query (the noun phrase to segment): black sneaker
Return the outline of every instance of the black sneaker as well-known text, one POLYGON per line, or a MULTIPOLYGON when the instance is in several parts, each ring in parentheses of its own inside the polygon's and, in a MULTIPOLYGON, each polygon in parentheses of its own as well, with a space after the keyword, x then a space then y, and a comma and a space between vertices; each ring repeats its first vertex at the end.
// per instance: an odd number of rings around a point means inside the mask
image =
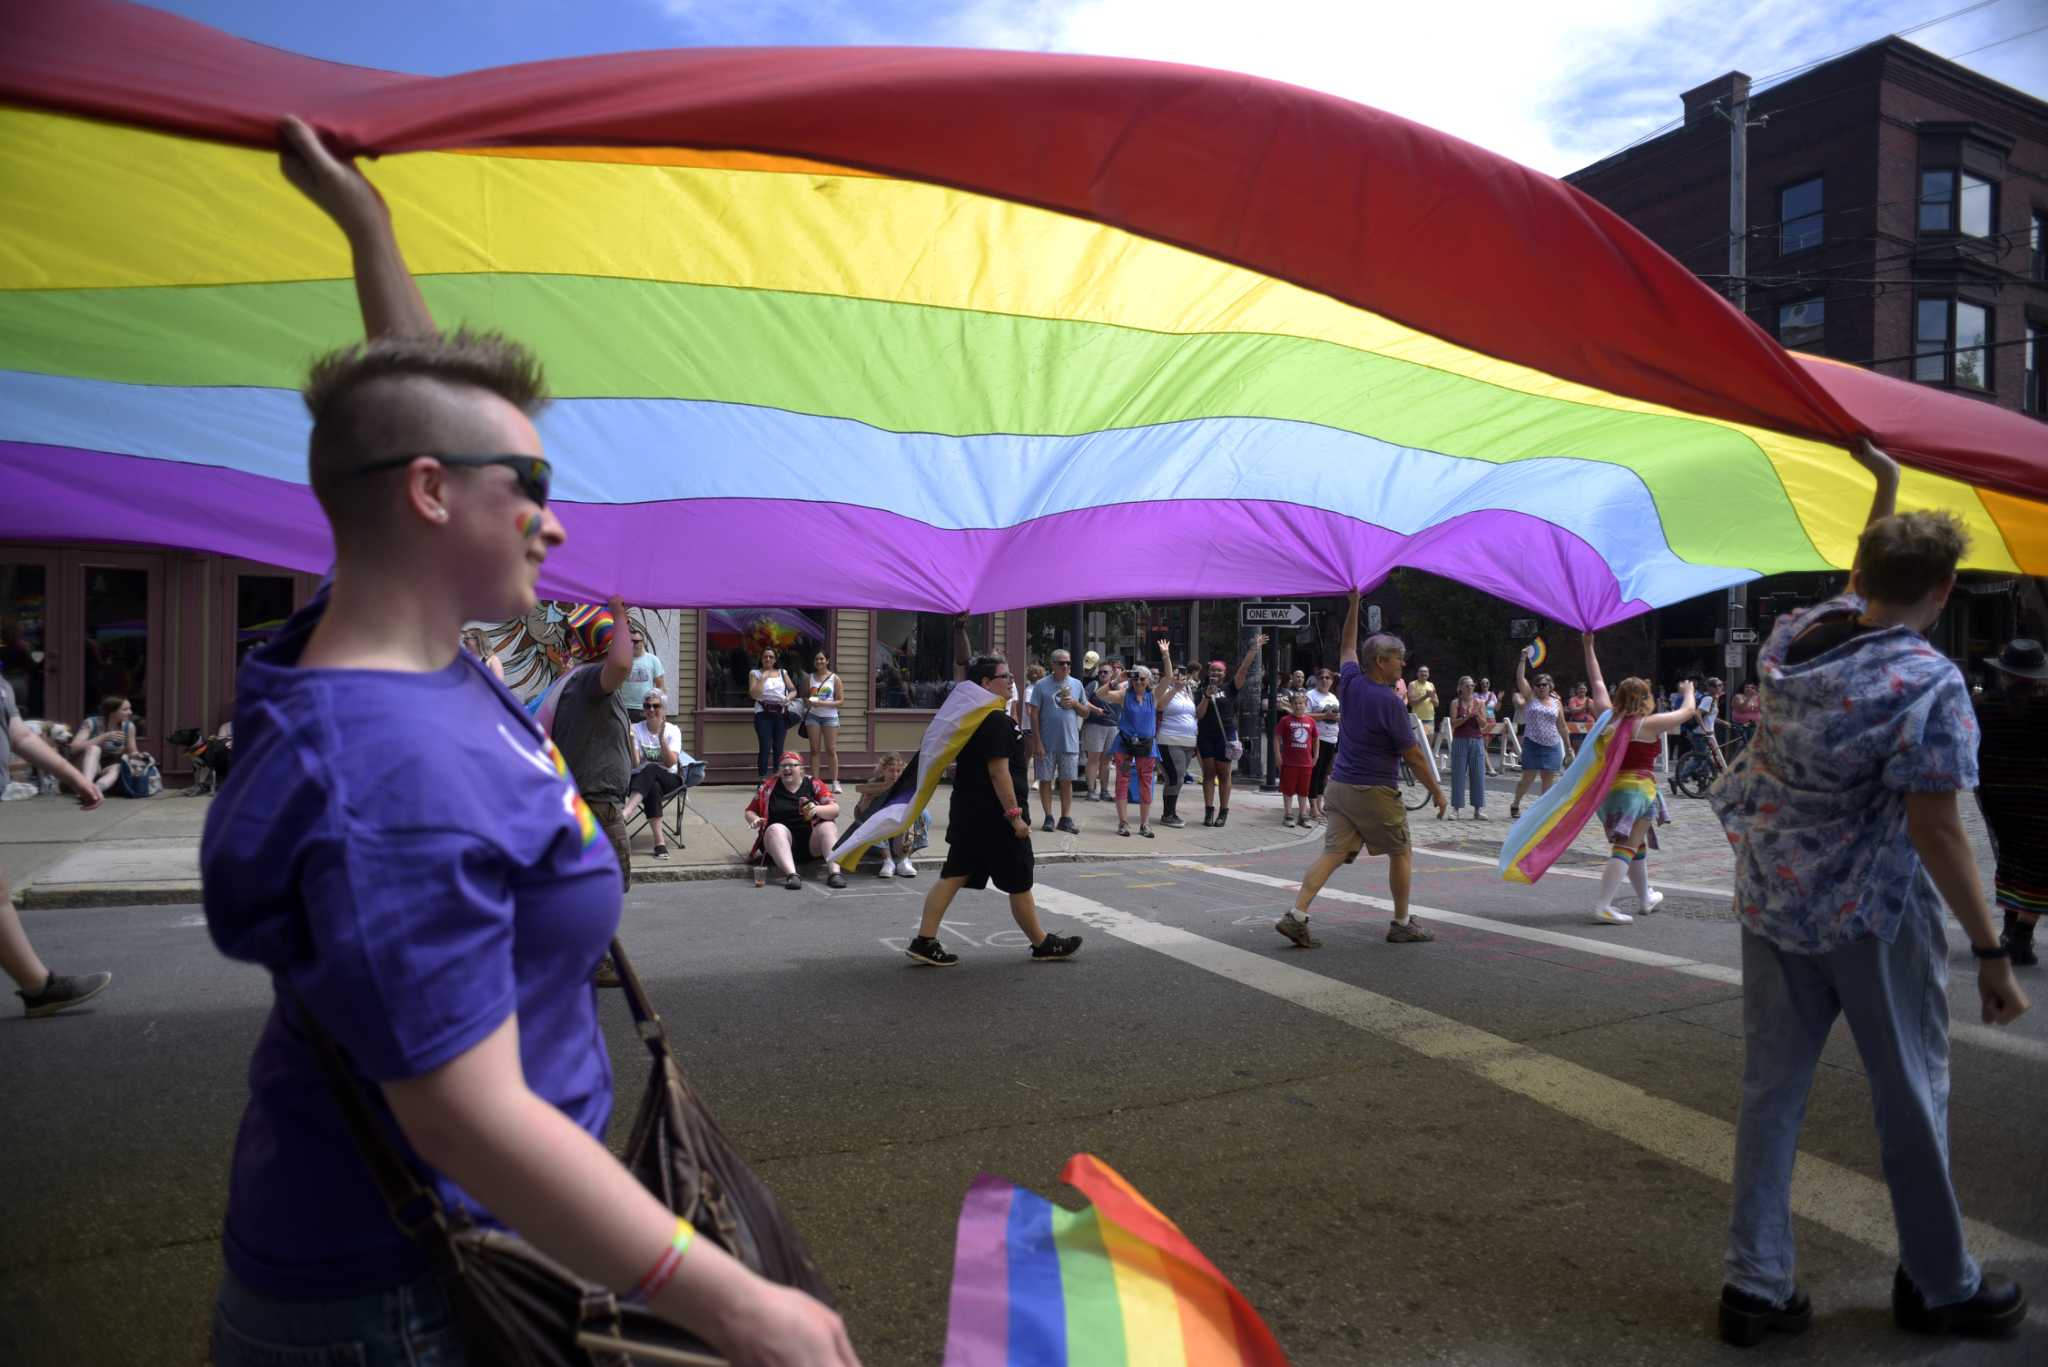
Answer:
POLYGON ((842 889, 846 886, 846 881, 840 870, 835 865, 828 873, 826 882, 829 888, 842 889))
POLYGON ((1057 824, 1057 831, 1079 835, 1079 830, 1078 826, 1071 818, 1061 818, 1057 824))
POLYGON ((945 950, 938 939, 934 937, 915 936, 911 939, 906 951, 909 956, 920 963, 932 966, 951 966, 959 962, 959 956, 945 950))
POLYGON ((1894 1319, 1901 1328, 1920 1333, 1941 1333, 1998 1338, 2013 1333, 2026 1316, 2026 1295, 2017 1283, 1983 1274, 1977 1292, 1967 1301, 1929 1308, 1903 1266, 1896 1269, 1892 1300, 1894 1319))
POLYGON ((24 1000, 25 1017, 34 1018, 57 1013, 82 1004, 102 992, 111 981, 112 973, 103 971, 75 977, 61 976, 51 972, 43 987, 34 995, 17 989, 16 994, 24 1000))
POLYGON ((1810 1299, 1803 1291, 1795 1289, 1791 1297, 1781 1306, 1724 1284, 1718 1311, 1720 1336, 1724 1342, 1737 1347, 1753 1347, 1773 1331, 1789 1334, 1802 1333, 1811 1326, 1812 1312, 1810 1299))
POLYGON ((1169 828, 1183 828, 1186 822, 1176 814, 1170 814, 1162 817, 1159 824, 1169 828))
POLYGON ((1061 936, 1048 932, 1042 940, 1031 948, 1031 958, 1035 961, 1045 961, 1069 958, 1077 953, 1081 944, 1081 936, 1061 936))
POLYGON ((786 876, 784 883, 785 888, 789 890, 800 890, 802 886, 802 880, 797 873, 793 872, 786 876))
POLYGON ((1044 818, 1041 829, 1049 833, 1055 829, 1055 820, 1049 812, 1044 818))
POLYGON ((1311 934, 1307 920, 1291 910, 1275 923, 1275 930, 1301 948, 1316 948, 1321 946, 1321 942, 1311 934))

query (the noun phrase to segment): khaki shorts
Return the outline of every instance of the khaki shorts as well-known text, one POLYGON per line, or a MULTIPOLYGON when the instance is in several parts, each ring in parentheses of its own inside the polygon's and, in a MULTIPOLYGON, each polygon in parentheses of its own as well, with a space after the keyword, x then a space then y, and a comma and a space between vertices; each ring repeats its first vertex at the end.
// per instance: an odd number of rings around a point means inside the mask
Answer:
POLYGON ((1361 845, 1373 856, 1407 852, 1410 847, 1406 813, 1396 788, 1355 785, 1332 780, 1325 786, 1324 803, 1327 823, 1324 843, 1326 852, 1343 852, 1347 863, 1354 859, 1361 845))

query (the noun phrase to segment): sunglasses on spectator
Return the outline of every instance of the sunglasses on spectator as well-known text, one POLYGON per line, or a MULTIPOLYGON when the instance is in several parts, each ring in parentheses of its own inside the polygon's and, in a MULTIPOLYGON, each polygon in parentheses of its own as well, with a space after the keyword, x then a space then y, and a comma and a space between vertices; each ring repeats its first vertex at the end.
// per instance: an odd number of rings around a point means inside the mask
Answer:
POLYGON ((548 503, 552 474, 551 464, 542 457, 511 454, 467 454, 432 452, 415 452, 371 463, 358 468, 356 474, 363 475, 404 467, 419 458, 430 458, 448 467, 477 467, 502 466, 514 471, 521 494, 538 505, 544 506, 548 503))

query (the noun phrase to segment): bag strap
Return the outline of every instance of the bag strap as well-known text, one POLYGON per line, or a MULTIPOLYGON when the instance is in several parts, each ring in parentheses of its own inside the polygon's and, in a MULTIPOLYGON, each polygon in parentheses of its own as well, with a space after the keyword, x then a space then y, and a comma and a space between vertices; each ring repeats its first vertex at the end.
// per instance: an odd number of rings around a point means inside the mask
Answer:
POLYGON ((426 1241, 450 1261, 454 1261, 448 1220, 437 1193, 422 1184, 382 1131, 356 1077, 352 1072, 339 1046, 314 1017, 295 988, 285 981, 282 990, 302 1022, 303 1033, 311 1040, 353 1142, 379 1190, 396 1225, 409 1237, 418 1241, 431 1226, 439 1236, 426 1241))
POLYGON ((610 945, 610 954, 639 1035, 657 1066, 670 1056, 664 1026, 620 941, 614 937, 610 945))

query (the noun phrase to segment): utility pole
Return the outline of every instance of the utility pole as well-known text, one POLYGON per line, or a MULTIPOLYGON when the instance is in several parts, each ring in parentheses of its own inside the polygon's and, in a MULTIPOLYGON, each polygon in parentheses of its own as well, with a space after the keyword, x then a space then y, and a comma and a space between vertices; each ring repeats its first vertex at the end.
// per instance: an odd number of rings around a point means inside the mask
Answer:
MULTIPOLYGON (((1752 121, 1749 116, 1750 79, 1744 74, 1731 71, 1725 107, 1717 100, 1714 107, 1730 126, 1728 276, 1728 292, 1731 300, 1747 318, 1747 129, 1766 125, 1769 116, 1752 121)), ((1747 650, 1732 644, 1732 631, 1747 627, 1748 584, 1733 585, 1727 592, 1724 616, 1727 630, 1722 633, 1728 687, 1732 691, 1742 684, 1746 671, 1747 650)))

